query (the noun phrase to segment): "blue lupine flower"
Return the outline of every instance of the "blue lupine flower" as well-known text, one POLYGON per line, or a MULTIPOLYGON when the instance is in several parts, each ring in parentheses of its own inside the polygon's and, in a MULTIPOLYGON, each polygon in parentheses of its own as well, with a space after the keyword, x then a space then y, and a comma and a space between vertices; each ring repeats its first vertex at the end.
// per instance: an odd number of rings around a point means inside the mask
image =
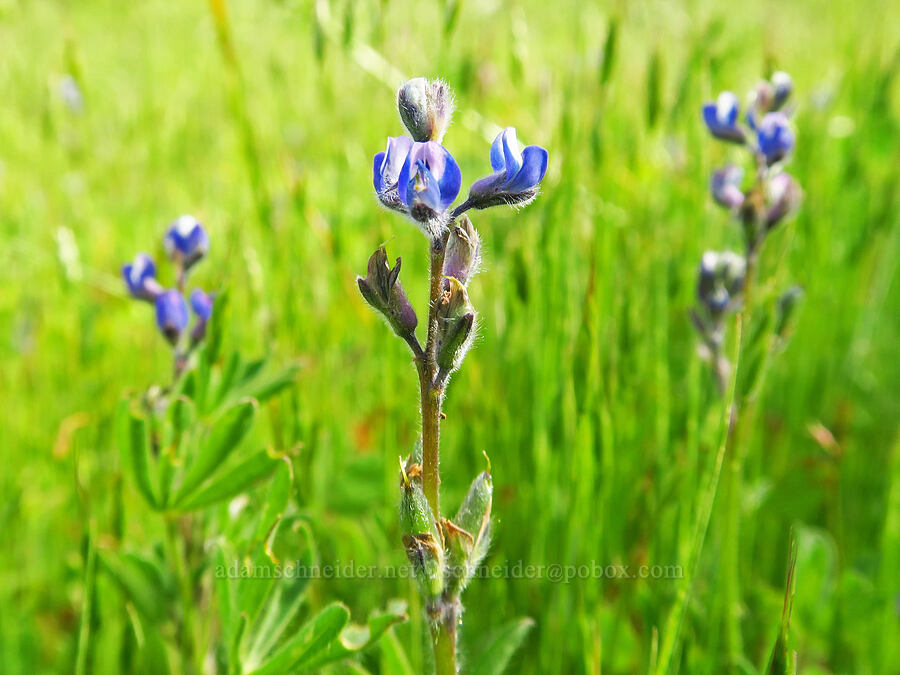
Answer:
POLYGON ((793 88, 793 83, 792 79, 788 73, 781 71, 777 71, 772 74, 771 83, 774 90, 774 94, 771 109, 776 110, 782 108, 792 92, 793 88))
POLYGON ((182 265, 185 270, 201 259, 208 252, 210 243, 206 231, 196 218, 190 215, 182 215, 170 224, 164 237, 164 245, 170 259, 182 265))
POLYGON ((198 319, 205 322, 210 319, 213 309, 213 299, 212 295, 206 293, 200 289, 194 289, 190 296, 190 302, 192 310, 198 319))
POLYGON ((757 139, 760 152, 764 155, 768 164, 772 164, 783 158, 792 151, 795 141, 794 135, 789 125, 787 116, 780 112, 767 113, 760 121, 757 130, 757 139))
POLYGON ((727 310, 735 308, 739 301, 746 275, 746 262, 743 257, 730 251, 719 252, 713 251, 705 251, 702 257, 699 268, 697 293, 700 301, 706 308, 712 317, 717 317, 727 310))
POLYGON ((407 137, 388 137, 386 151, 377 153, 374 158, 373 171, 373 182, 376 193, 380 201, 389 208, 405 212, 406 207, 400 200, 398 193, 398 180, 400 172, 413 144, 412 140, 407 137))
POLYGON ((162 288, 156 280, 156 270, 154 262, 150 256, 144 253, 136 255, 134 262, 122 266, 122 274, 128 290, 133 297, 152 302, 158 294, 162 292, 162 288))
POLYGON ((461 170, 447 149, 435 141, 414 142, 402 166, 398 179, 398 194, 400 201, 404 203, 415 220, 426 223, 439 219, 457 197, 461 186, 461 170))
POLYGON ((740 188, 744 175, 744 170, 739 166, 731 164, 713 172, 710 186, 712 195, 716 202, 725 207, 734 210, 738 209, 744 203, 745 195, 740 188))
POLYGON ((160 330, 173 346, 188 324, 188 311, 184 298, 177 290, 169 289, 158 294, 155 299, 156 321, 160 330))
POLYGON ((545 175, 548 166, 549 156, 548 151, 541 146, 531 145, 521 150, 514 127, 508 127, 497 135, 491 146, 490 157, 493 174, 477 181, 471 186, 468 201, 471 208, 481 209, 500 204, 519 205, 526 204, 536 197, 539 184, 545 175))
POLYGON ((713 136, 722 140, 738 143, 745 143, 745 136, 743 131, 737 124, 739 112, 739 102, 737 97, 733 92, 726 91, 721 93, 715 102, 706 103, 702 109, 703 119, 713 136))
POLYGON ((192 342, 195 344, 202 340, 206 332, 206 326, 212 314, 214 301, 213 296, 204 292, 200 289, 194 289, 190 296, 190 304, 193 311, 197 318, 193 329, 191 335, 192 342))

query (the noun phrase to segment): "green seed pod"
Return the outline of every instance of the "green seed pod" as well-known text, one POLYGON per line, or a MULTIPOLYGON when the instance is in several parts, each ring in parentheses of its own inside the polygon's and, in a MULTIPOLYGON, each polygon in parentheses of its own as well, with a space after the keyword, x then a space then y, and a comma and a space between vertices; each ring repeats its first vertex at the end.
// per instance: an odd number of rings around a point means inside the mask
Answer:
POLYGON ((402 540, 407 554, 423 593, 428 600, 435 600, 443 591, 443 561, 442 540, 434 516, 422 489, 421 466, 408 461, 406 466, 401 468, 401 494, 400 519, 403 536, 402 540))
POLYGON ((493 485, 489 470, 478 475, 471 485, 468 493, 453 521, 445 519, 442 522, 447 552, 446 581, 446 593, 452 597, 462 591, 471 579, 490 545, 490 522, 493 485))

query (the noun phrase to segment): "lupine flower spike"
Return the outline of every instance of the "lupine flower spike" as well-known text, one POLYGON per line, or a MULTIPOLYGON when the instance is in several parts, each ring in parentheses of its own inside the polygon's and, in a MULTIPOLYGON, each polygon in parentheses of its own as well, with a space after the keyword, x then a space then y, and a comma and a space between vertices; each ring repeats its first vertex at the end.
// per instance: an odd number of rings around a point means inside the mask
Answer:
POLYGON ((183 348, 182 340, 189 323, 188 307, 184 295, 185 272, 209 252, 209 239, 205 230, 193 216, 181 216, 168 227, 162 241, 168 256, 175 264, 175 288, 165 289, 156 278, 157 270, 152 258, 144 253, 138 254, 133 262, 123 265, 122 274, 128 293, 134 298, 153 303, 157 327, 175 351, 176 370, 183 368, 188 354, 203 338, 213 310, 213 296, 195 288, 190 295, 190 305, 196 318, 190 337, 190 344, 183 348))
POLYGON ((479 267, 482 253, 480 237, 466 211, 500 205, 524 206, 537 196, 548 166, 548 151, 537 145, 520 148, 514 127, 506 127, 494 140, 488 152, 493 173, 473 183, 463 204, 453 207, 463 185, 460 167, 442 143, 453 111, 453 98, 446 83, 417 78, 401 86, 397 99, 399 114, 411 137, 389 137, 385 150, 374 155, 373 184, 377 198, 386 207, 408 216, 429 239, 431 265, 425 345, 417 337, 418 318, 400 283, 401 259, 390 265, 384 247, 379 247, 370 257, 366 276, 356 278, 363 298, 411 348, 420 381, 421 444, 401 468, 401 500, 402 542, 420 587, 435 644, 435 659, 441 659, 439 672, 456 672, 456 638, 462 609, 460 595, 490 543, 490 525, 493 482, 488 470, 476 478, 462 507, 452 520, 441 516, 439 493, 439 434, 443 397, 451 374, 460 367, 475 338, 478 315, 466 290, 479 267))

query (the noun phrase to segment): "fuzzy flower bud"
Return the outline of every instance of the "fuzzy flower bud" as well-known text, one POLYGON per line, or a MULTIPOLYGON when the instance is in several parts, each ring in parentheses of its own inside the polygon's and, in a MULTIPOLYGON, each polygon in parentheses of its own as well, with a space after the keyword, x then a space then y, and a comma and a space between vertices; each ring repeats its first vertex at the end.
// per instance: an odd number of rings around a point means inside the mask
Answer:
POLYGON ((435 601, 440 595, 444 586, 442 538, 434 516, 423 491, 420 465, 408 460, 405 466, 401 466, 401 493, 400 518, 403 535, 402 539, 407 555, 423 593, 429 601, 435 601))
POLYGON ((437 364, 443 374, 448 374, 458 368, 474 339, 475 312, 470 302, 465 288, 457 278, 447 277, 444 281, 444 289, 437 306, 438 328, 436 347, 437 364))
POLYGON ((357 277, 357 282, 361 293, 366 302, 377 311, 383 314, 397 335, 403 337, 413 334, 417 325, 417 317, 403 290, 398 278, 401 266, 401 259, 397 258, 393 269, 388 265, 385 247, 380 247, 370 256, 366 278, 357 277))
POLYGON ((176 344, 181 334, 188 325, 188 311, 183 296, 177 290, 171 289, 162 292, 155 297, 155 304, 156 322, 159 329, 171 344, 176 344))
POLYGON ((182 215, 170 224, 164 237, 164 246, 169 258, 186 270, 201 259, 209 250, 210 243, 206 231, 196 218, 190 215, 182 215))
POLYGON ((467 202, 470 208, 481 209, 499 205, 523 206, 531 202, 539 193, 539 185, 546 173, 548 167, 549 155, 547 150, 541 146, 531 145, 521 150, 514 127, 506 127, 493 141, 490 152, 490 162, 494 173, 477 181, 471 186, 467 202))
POLYGON ((443 276, 448 277, 455 277, 464 287, 477 270, 480 262, 481 245, 479 236, 468 216, 462 215, 459 219, 450 234, 444 261, 443 276))
POLYGON ((468 583, 489 548, 491 536, 491 516, 493 485, 489 471, 484 471, 475 478, 459 510, 452 521, 445 519, 442 523, 447 544, 447 589, 450 594, 463 590, 468 583))
POLYGON ((398 91, 398 108, 401 119, 415 141, 421 142, 432 141, 441 142, 449 125, 454 108, 452 94, 448 84, 440 80, 430 81, 423 77, 408 80, 398 91))

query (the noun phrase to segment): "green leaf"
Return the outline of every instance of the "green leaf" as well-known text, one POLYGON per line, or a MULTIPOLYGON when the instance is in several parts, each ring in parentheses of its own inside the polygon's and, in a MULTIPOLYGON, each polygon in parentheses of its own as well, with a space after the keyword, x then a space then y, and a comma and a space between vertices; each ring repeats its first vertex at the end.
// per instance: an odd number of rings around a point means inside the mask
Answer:
POLYGON ((188 497, 182 501, 175 504, 176 508, 185 511, 200 509, 222 502, 227 501, 251 488, 277 469, 282 463, 280 458, 272 457, 267 450, 263 449, 221 474, 216 474, 188 497))
POLYGON ((260 662, 272 651, 299 611, 310 576, 299 572, 312 568, 314 560, 314 547, 311 533, 308 526, 301 521, 296 521, 286 528, 289 532, 288 537, 292 543, 301 542, 301 551, 290 553, 290 557, 282 556, 289 563, 293 572, 292 576, 285 575, 277 580, 267 599, 259 620, 255 624, 249 650, 249 661, 260 662))
POLYGON ((110 550, 101 550, 98 555, 101 566, 118 584, 142 615, 154 622, 161 622, 165 617, 167 600, 171 595, 171 584, 167 581, 163 572, 154 562, 140 557, 134 554, 123 554, 110 550))
POLYGON ((287 672, 302 670, 327 650, 333 641, 337 640, 349 620, 350 612, 345 606, 334 602, 302 626, 296 635, 284 645, 262 666, 252 671, 250 675, 282 675, 287 672))
POLYGON ((175 496, 174 503, 180 503, 185 499, 222 464, 231 452, 239 445, 251 427, 258 404, 255 400, 245 400, 237 403, 222 413, 216 421, 206 439, 201 443, 196 456, 188 468, 182 483, 175 496))
POLYGON ((274 526, 283 516, 289 502, 293 480, 293 470, 290 460, 286 457, 282 457, 276 473, 268 492, 268 497, 262 514, 258 522, 253 538, 254 542, 265 539, 274 526))
POLYGON ((388 630, 384 635, 379 642, 380 652, 380 658, 379 663, 381 675, 415 675, 414 671, 400 641, 393 630, 388 630))
POLYGON ((207 325, 206 332, 200 357, 200 361, 205 364, 208 370, 218 361, 223 341, 224 326, 226 322, 229 297, 227 289, 221 291, 215 295, 212 315, 207 325))
POLYGON ((299 369, 299 364, 292 364, 272 375, 258 376, 253 378, 242 386, 239 390, 242 395, 254 398, 261 402, 266 401, 294 383, 296 379, 296 374, 299 369))
POLYGON ((517 619, 505 625, 492 635, 487 646, 471 671, 472 675, 502 675, 511 658, 535 623, 531 618, 526 617, 517 619))
POLYGON ((138 490, 151 507, 157 508, 158 502, 152 486, 151 470, 154 462, 151 456, 147 420, 133 411, 130 399, 126 398, 120 402, 116 420, 118 444, 123 457, 123 462, 132 475, 138 490))
POLYGON ((407 620, 406 605, 401 600, 390 604, 386 610, 373 613, 370 617, 366 626, 361 626, 350 624, 343 629, 338 639, 330 644, 328 648, 317 657, 304 662, 303 669, 307 671, 344 659, 375 644, 387 630, 396 624, 407 620))

